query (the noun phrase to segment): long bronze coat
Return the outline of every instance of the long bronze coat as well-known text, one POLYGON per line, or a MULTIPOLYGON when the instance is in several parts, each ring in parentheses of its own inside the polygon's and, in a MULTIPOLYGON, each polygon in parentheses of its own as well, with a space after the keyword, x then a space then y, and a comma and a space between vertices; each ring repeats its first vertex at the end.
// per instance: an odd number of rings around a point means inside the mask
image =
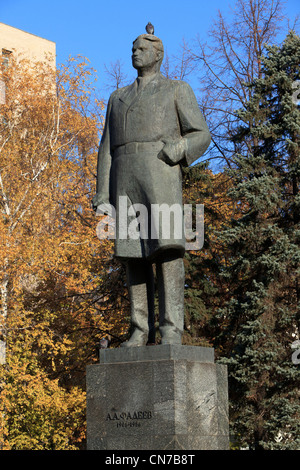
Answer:
MULTIPOLYGON (((142 90, 138 91, 137 79, 132 85, 114 91, 109 100, 104 130, 99 149, 98 158, 97 193, 94 199, 94 205, 98 206, 102 203, 111 203, 116 209, 116 225, 115 256, 119 258, 152 258, 166 248, 175 248, 184 253, 185 245, 185 237, 171 231, 170 236, 159 234, 157 238, 151 236, 151 227, 153 231, 153 218, 151 219, 151 205, 164 204, 182 206, 182 177, 181 166, 189 166, 204 153, 210 142, 210 134, 191 87, 185 82, 167 79, 158 72, 142 90), (128 227, 132 226, 133 217, 131 212, 125 214, 121 210, 125 200, 128 207, 132 206, 138 211, 136 204, 142 204, 148 211, 146 230, 148 224, 148 236, 141 230, 138 236, 124 238, 119 229, 120 223, 126 221, 128 227), (178 164, 167 164, 158 157, 167 140, 179 143, 178 164)), ((136 212, 135 216, 141 216, 141 212, 136 212)))

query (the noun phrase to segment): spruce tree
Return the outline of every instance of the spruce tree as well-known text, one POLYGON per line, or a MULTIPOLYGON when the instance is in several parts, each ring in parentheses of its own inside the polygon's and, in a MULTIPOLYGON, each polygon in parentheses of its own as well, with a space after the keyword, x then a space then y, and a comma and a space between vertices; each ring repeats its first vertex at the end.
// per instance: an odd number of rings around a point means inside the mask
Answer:
POLYGON ((295 84, 299 80, 300 48, 300 38, 294 32, 290 32, 281 46, 267 47, 267 52, 262 61, 262 76, 249 86, 253 92, 244 109, 237 114, 242 123, 233 136, 234 142, 247 151, 235 157, 235 168, 229 171, 234 183, 230 195, 243 206, 243 215, 221 234, 230 251, 226 269, 222 269, 222 275, 232 285, 231 298, 224 309, 219 311, 218 320, 222 327, 219 331, 216 346, 222 346, 229 367, 232 429, 234 435, 240 446, 251 450, 274 449, 284 450, 299 449, 299 397, 298 366, 292 362, 292 343, 299 338, 300 278, 300 110, 296 99, 295 84))

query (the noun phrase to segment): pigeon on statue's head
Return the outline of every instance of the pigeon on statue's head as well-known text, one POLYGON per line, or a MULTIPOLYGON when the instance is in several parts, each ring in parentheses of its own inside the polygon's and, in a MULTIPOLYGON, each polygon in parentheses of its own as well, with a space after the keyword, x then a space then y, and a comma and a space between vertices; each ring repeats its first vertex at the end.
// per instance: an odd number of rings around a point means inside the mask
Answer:
POLYGON ((147 23, 145 30, 146 28, 146 32, 149 34, 152 34, 153 36, 154 32, 154 27, 149 21, 148 24, 147 23))

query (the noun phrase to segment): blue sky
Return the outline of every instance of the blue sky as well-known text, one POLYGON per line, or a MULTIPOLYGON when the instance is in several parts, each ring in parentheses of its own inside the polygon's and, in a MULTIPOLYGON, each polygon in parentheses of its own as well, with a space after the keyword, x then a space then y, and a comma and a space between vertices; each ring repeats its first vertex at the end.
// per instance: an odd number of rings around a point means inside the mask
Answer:
MULTIPOLYGON (((98 71, 100 88, 107 78, 104 73, 104 64, 108 65, 120 59, 129 78, 136 76, 131 64, 131 53, 132 41, 140 34, 144 33, 147 22, 151 21, 155 27, 155 34, 161 38, 170 57, 178 52, 183 38, 190 43, 198 35, 202 40, 206 40, 206 34, 219 8, 225 15, 229 9, 229 5, 234 5, 234 0, 227 2, 223 0, 155 0, 144 1, 140 0, 56 0, 47 1, 42 0, 0 0, 0 22, 4 23, 50 40, 56 42, 57 58, 58 64, 66 61, 69 56, 80 54, 88 58, 92 67, 98 71)), ((299 0, 286 0, 286 15, 292 20, 300 13, 299 0)))

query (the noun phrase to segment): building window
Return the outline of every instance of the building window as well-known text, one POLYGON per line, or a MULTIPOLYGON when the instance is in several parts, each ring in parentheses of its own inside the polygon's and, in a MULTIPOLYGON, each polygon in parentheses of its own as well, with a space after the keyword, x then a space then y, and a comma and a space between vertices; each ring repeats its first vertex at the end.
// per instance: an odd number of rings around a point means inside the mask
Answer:
POLYGON ((12 53, 13 52, 2 48, 2 63, 5 68, 8 67, 10 61, 10 57, 12 53))
POLYGON ((0 79, 0 104, 5 104, 5 85, 4 81, 0 79))

